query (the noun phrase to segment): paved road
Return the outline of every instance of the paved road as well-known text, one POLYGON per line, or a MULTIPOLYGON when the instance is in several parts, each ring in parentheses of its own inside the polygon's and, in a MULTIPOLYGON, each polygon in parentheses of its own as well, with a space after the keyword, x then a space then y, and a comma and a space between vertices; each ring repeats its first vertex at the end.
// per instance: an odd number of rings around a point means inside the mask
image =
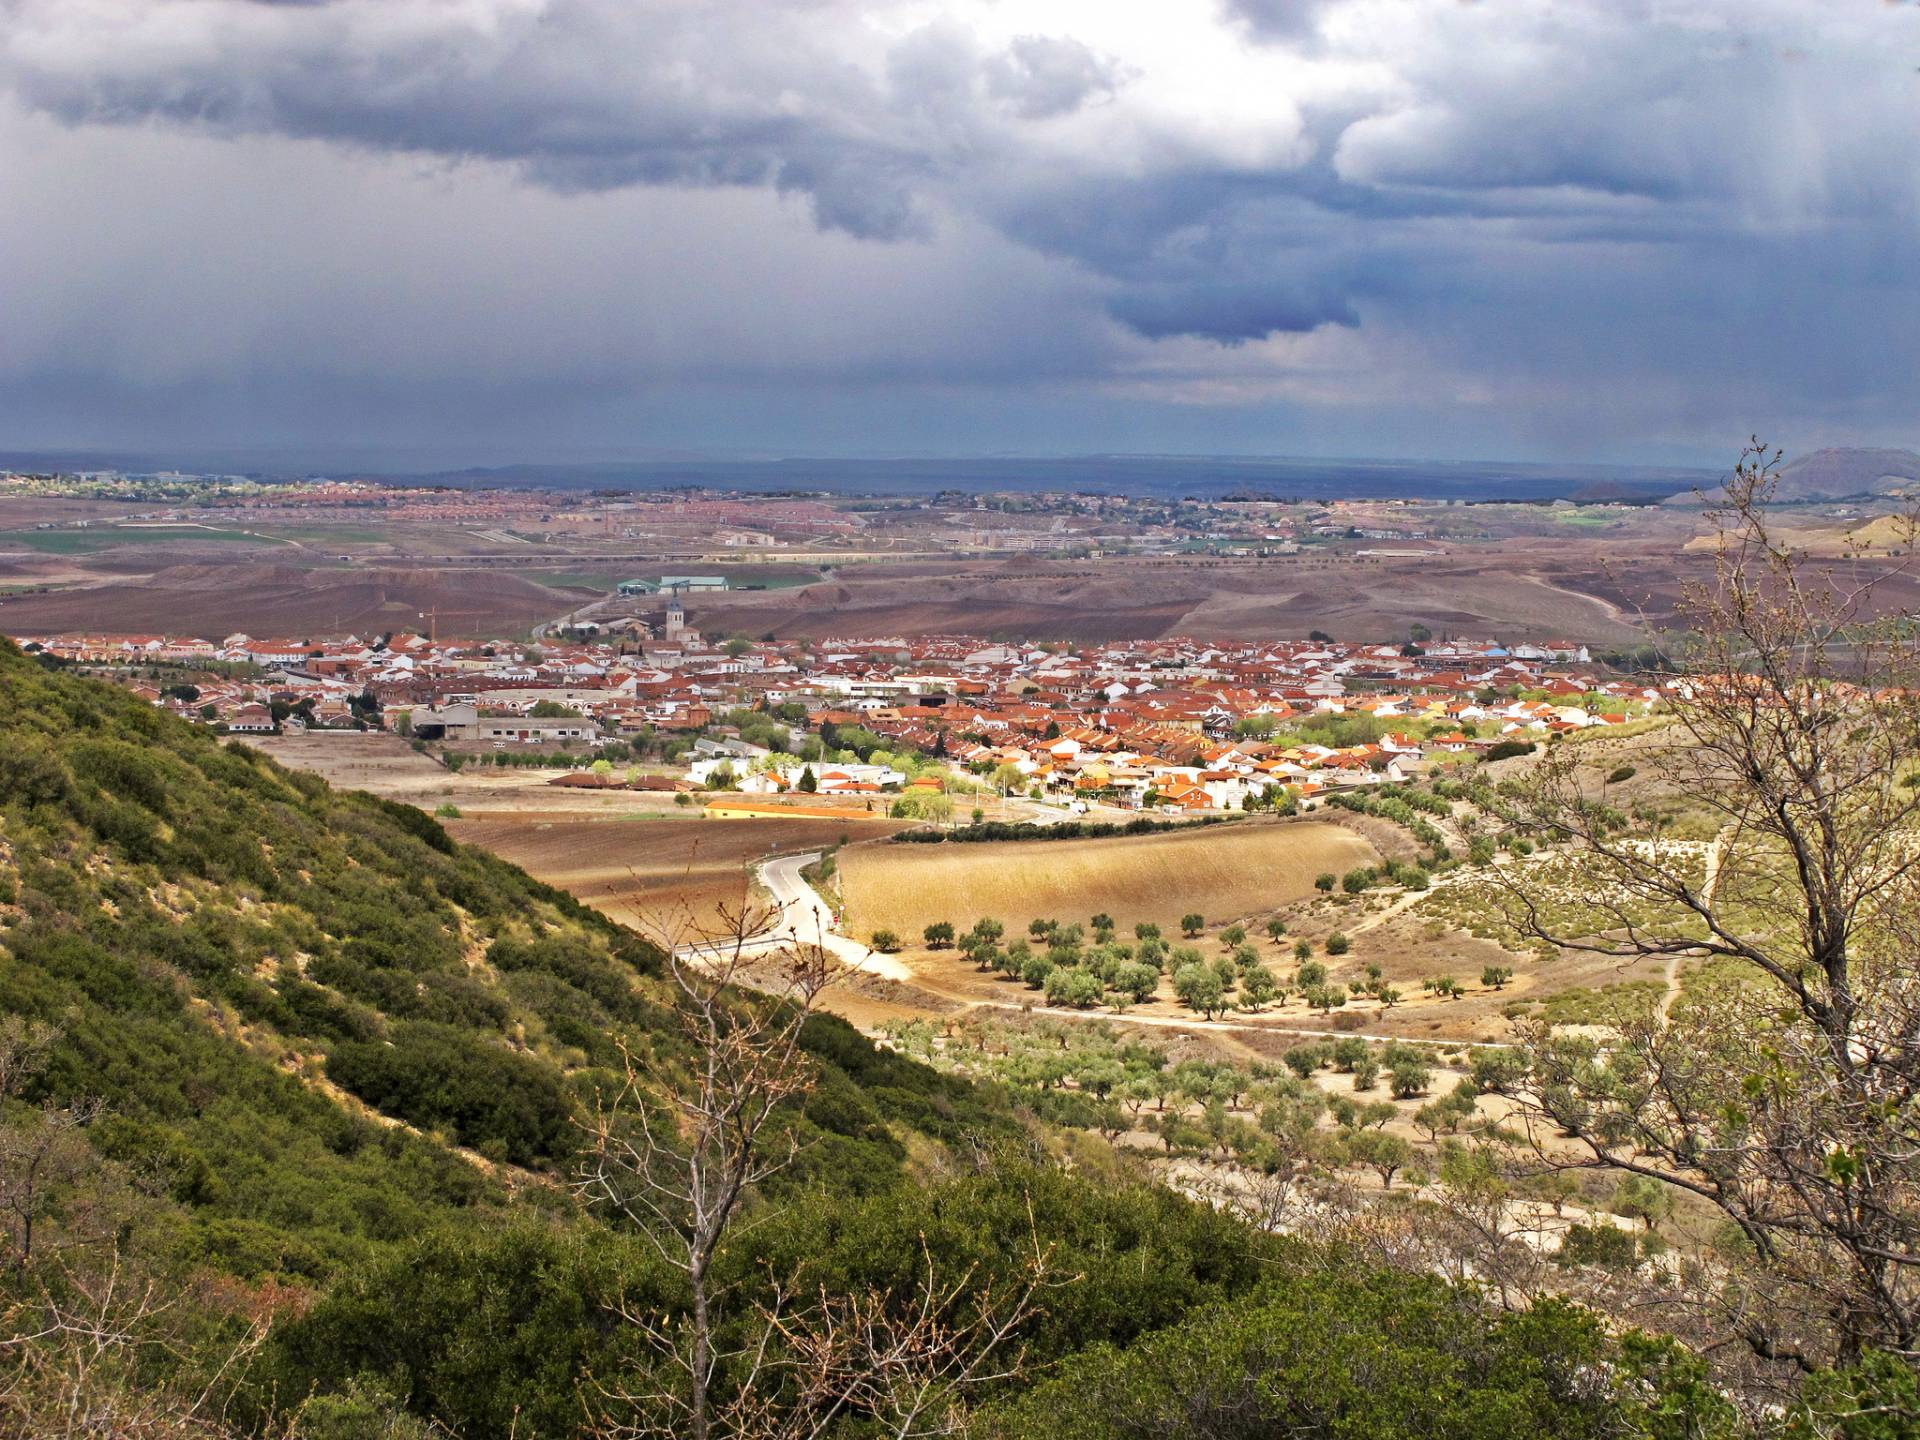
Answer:
MULTIPOLYGON (((898 958, 876 952, 860 942, 835 930, 833 917, 824 902, 800 874, 802 868, 821 859, 820 851, 775 857, 759 866, 758 876, 779 910, 770 930, 748 947, 749 951, 771 949, 800 944, 817 945, 849 967, 891 979, 909 981, 913 973, 898 958)), ((697 958, 704 947, 694 946, 680 952, 690 958, 697 958)))

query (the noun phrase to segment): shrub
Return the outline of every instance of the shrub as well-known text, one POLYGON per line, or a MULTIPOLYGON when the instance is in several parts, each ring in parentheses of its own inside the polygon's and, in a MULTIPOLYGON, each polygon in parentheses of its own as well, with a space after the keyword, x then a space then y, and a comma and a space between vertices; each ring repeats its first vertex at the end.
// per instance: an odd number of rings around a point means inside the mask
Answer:
POLYGON ((1488 749, 1482 756, 1483 762, 1490 763, 1533 753, 1537 748, 1533 741, 1512 739, 1499 742, 1488 749))
POLYGON ((1554 1257, 1557 1263, 1566 1266, 1590 1266, 1611 1271, 1631 1270, 1638 1262, 1638 1247, 1633 1233, 1612 1225, 1595 1223, 1571 1225, 1563 1236, 1561 1245, 1554 1257))
POLYGON ((870 942, 871 948, 882 953, 897 953, 902 947, 902 941, 896 933, 888 929, 878 929, 872 933, 870 942))
POLYGON ((1337 931, 1329 935, 1326 942, 1326 952, 1332 956, 1339 956, 1348 953, 1350 946, 1349 936, 1337 931))
POLYGON ((393 1042, 349 1042, 336 1045, 327 1060, 328 1077, 377 1109, 425 1128, 446 1128, 458 1142, 523 1166, 560 1159, 570 1151, 573 1135, 570 1107, 557 1072, 544 1062, 505 1050, 460 1029, 422 1022, 404 1022, 393 1029, 393 1042))
POLYGON ((1289 1070, 1303 1080, 1310 1078, 1315 1072, 1329 1061, 1332 1047, 1322 1042, 1312 1042, 1295 1046, 1284 1053, 1283 1060, 1289 1070))
POLYGON ((1410 1099, 1425 1092, 1431 1081, 1431 1070, 1424 1062, 1412 1056, 1401 1056, 1394 1061, 1389 1070, 1389 1090, 1395 1099, 1410 1099))

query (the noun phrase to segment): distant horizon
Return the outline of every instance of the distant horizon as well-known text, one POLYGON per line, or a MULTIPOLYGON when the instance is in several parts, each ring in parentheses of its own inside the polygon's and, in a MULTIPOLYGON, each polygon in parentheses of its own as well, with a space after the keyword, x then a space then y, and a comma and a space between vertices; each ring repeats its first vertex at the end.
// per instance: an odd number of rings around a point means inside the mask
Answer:
POLYGON ((1214 500, 1243 493, 1321 502, 1350 499, 1482 502, 1612 499, 1646 502, 1710 483, 1723 472, 1703 467, 1511 461, 1104 452, 1068 455, 812 456, 725 458, 715 455, 531 462, 410 470, 364 465, 270 463, 269 457, 0 452, 0 467, 49 469, 237 474, 278 481, 305 479, 364 480, 387 485, 482 489, 621 490, 641 494, 688 488, 747 493, 802 491, 854 496, 924 496, 936 493, 1093 493, 1168 500, 1189 496, 1214 500))
MULTIPOLYGON (((307 477, 397 479, 523 471, 694 465, 757 467, 805 465, 1071 464, 1093 462, 1397 467, 1416 466, 1448 470, 1475 469, 1550 470, 1587 475, 1624 474, 1708 473, 1731 467, 1739 446, 1730 444, 1725 467, 1677 452, 1672 459, 1559 458, 1550 456, 1222 449, 1218 450, 1115 448, 883 450, 845 451, 799 447, 587 447, 570 454, 566 446, 477 458, 464 451, 422 447, 189 444, 185 445, 0 445, 0 469, 116 470, 132 473, 238 474, 286 479, 307 477)), ((1806 448, 1869 448, 1833 444, 1806 448)))

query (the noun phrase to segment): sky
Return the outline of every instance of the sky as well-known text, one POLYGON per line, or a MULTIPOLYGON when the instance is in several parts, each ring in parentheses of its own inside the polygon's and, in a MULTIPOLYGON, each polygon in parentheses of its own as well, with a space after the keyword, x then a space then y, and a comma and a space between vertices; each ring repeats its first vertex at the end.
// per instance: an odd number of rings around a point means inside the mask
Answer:
POLYGON ((1755 431, 1794 450, 1835 443, 1920 445, 1920 5, 1908 0, 342 0, 0 0, 0 447, 296 452, 406 468, 663 455, 1207 453, 1721 463, 1755 431))

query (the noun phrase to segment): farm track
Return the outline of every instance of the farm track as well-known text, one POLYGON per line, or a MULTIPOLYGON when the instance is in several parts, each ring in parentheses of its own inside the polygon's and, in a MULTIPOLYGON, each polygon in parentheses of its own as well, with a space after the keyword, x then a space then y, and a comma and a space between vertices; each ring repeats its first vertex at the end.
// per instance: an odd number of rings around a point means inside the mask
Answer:
POLYGON ((944 988, 916 973, 911 983, 926 993, 956 1005, 963 1012, 988 1011, 1081 1020, 1096 1018, 1115 1024, 1179 1030, 1198 1035, 1247 1034, 1317 1040, 1355 1038, 1381 1043, 1391 1042, 1447 1048, 1511 1048, 1507 1043, 1444 1038, 1433 1039, 1360 1029, 1350 1030, 1247 1021, 1207 1020, 1178 1016, 1139 1015, 1126 1012, 1099 1012, 1044 1005, 988 1000, 944 988))

